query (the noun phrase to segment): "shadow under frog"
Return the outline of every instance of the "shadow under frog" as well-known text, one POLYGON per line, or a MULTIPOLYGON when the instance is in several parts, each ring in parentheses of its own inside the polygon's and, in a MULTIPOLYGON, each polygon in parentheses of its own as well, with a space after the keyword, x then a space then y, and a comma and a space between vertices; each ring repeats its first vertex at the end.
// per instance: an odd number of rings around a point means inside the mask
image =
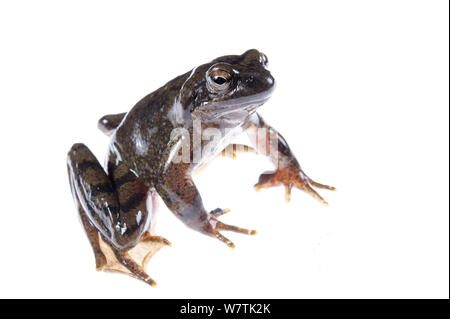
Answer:
MULTIPOLYGON (((256 152, 269 157, 275 165, 276 171, 263 173, 254 188, 258 189, 278 185, 285 185, 287 200, 293 187, 298 187, 327 204, 312 187, 334 190, 334 188, 314 182, 302 171, 298 162, 283 137, 265 122, 255 110, 270 98, 276 82, 267 68, 267 57, 256 50, 250 50, 241 55, 223 56, 179 76, 139 101, 129 112, 103 116, 99 122, 99 128, 111 138, 105 170, 85 144, 74 144, 69 152, 67 161, 71 189, 81 220, 94 251, 97 270, 124 272, 153 286, 155 282, 145 271, 146 264, 152 255, 165 245, 170 245, 169 240, 153 235, 152 222, 159 194, 167 206, 180 220, 193 229, 216 238, 233 248, 233 243, 223 235, 221 231, 231 231, 252 235, 255 231, 223 223, 218 218, 229 210, 219 208, 209 211, 204 208, 201 197, 191 177, 193 172, 223 150, 235 135, 244 132, 248 133, 256 152), (222 132, 222 138, 213 141, 199 140, 203 151, 194 155, 195 123, 200 123, 200 130, 213 128, 222 132), (175 156, 186 142, 181 135, 172 133, 180 128, 189 134, 190 153, 188 161, 174 161, 175 156), (258 133, 262 128, 266 134, 262 139, 276 141, 275 149, 258 142, 258 133)), ((230 145, 235 150, 237 145, 230 145)))

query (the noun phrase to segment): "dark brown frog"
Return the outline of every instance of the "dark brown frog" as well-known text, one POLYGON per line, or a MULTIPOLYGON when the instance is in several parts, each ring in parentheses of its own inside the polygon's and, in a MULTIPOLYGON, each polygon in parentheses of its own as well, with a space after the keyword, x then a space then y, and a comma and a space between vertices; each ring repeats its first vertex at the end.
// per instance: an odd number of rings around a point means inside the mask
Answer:
POLYGON ((236 135, 247 132, 257 153, 270 157, 276 168, 275 172, 266 172, 261 175, 255 189, 284 184, 288 199, 292 187, 298 187, 325 203, 312 187, 334 190, 334 188, 314 182, 302 170, 283 137, 266 123, 256 111, 270 96, 275 86, 274 78, 267 69, 267 57, 256 50, 250 50, 241 55, 223 56, 179 76, 141 100, 127 113, 107 115, 99 120, 99 129, 111 136, 111 140, 105 170, 84 144, 74 144, 68 154, 68 169, 72 192, 82 221, 95 254, 97 269, 125 272, 152 285, 156 284, 144 270, 149 258, 164 245, 170 244, 165 238, 152 235, 152 221, 158 194, 175 215, 189 227, 210 236, 217 238, 233 248, 233 243, 222 235, 222 231, 232 231, 255 235, 255 231, 223 223, 217 218, 229 210, 218 208, 210 211, 203 206, 202 199, 191 177, 192 173, 218 154, 250 150, 247 146, 229 144, 236 135))

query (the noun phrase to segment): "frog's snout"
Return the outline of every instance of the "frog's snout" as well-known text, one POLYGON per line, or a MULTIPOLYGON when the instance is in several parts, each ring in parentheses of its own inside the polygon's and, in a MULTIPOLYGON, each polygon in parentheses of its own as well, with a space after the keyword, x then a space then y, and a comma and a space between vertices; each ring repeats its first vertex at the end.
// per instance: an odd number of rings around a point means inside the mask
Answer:
POLYGON ((267 69, 269 62, 267 56, 262 52, 258 51, 260 64, 264 67, 265 71, 265 74, 263 82, 263 86, 266 90, 272 92, 275 87, 275 80, 268 69, 267 69))
POLYGON ((260 79, 261 87, 266 93, 267 96, 270 96, 275 88, 276 85, 274 77, 273 77, 269 71, 267 71, 267 73, 260 79))
POLYGON ((275 80, 273 76, 269 73, 270 74, 266 77, 265 81, 266 79, 266 85, 268 88, 273 90, 273 89, 275 86, 275 80))

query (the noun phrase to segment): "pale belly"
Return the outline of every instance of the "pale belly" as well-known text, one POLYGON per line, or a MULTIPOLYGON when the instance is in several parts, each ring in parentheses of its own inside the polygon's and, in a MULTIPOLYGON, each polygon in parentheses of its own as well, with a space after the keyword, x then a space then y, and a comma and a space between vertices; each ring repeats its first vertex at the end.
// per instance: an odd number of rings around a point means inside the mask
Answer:
POLYGON ((239 126, 231 129, 227 131, 219 136, 217 131, 213 131, 209 132, 207 130, 203 132, 202 138, 207 141, 202 143, 200 161, 195 162, 194 158, 194 170, 198 169, 213 159, 229 145, 236 137, 243 133, 243 128, 239 126))

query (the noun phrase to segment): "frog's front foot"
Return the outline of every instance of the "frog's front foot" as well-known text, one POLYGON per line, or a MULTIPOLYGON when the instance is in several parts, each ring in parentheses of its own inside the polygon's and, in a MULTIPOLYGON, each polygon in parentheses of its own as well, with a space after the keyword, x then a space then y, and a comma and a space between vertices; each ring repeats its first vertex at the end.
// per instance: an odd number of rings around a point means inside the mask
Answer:
POLYGON ((226 224, 218 220, 217 217, 229 212, 229 209, 223 209, 217 208, 208 214, 202 228, 203 232, 207 233, 207 234, 215 237, 226 244, 229 247, 233 249, 235 246, 231 241, 220 233, 220 230, 228 231, 232 231, 249 235, 257 235, 257 230, 251 230, 231 225, 226 224))
POLYGON ((299 168, 292 166, 288 166, 284 168, 280 168, 273 172, 266 172, 260 175, 258 183, 254 185, 255 188, 258 192, 261 188, 267 188, 272 186, 281 185, 285 185, 285 197, 286 201, 290 201, 290 196, 292 187, 296 187, 302 190, 311 195, 321 202, 325 205, 329 205, 313 188, 313 187, 331 190, 334 191, 337 189, 334 187, 318 183, 314 181, 310 178, 299 168))

